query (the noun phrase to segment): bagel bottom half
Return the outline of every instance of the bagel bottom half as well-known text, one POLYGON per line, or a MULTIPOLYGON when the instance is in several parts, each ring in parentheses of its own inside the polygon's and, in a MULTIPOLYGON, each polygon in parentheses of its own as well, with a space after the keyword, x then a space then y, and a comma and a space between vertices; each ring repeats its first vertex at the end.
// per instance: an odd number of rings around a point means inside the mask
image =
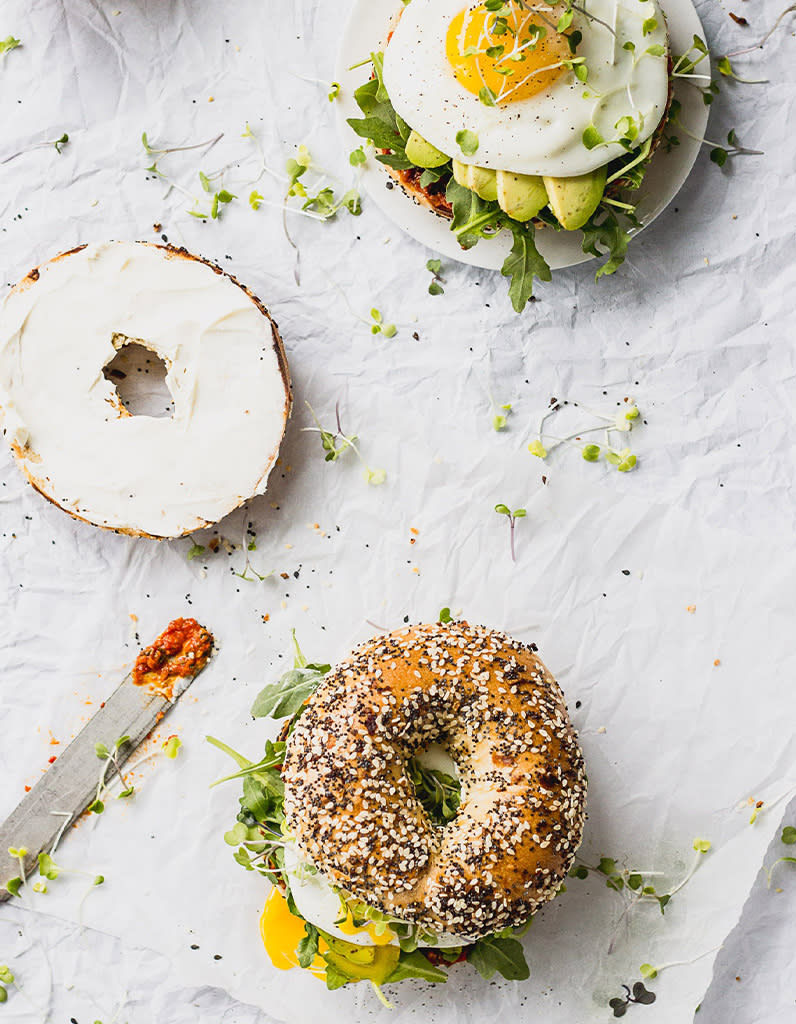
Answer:
POLYGON ((328 880, 379 911, 433 930, 451 933, 470 941, 525 922, 540 904, 555 895, 580 843, 585 811, 586 781, 583 760, 560 688, 535 653, 535 649, 492 630, 461 622, 410 627, 369 640, 329 673, 310 700, 288 740, 284 768, 286 823, 300 850, 328 880), (424 810, 406 769, 409 759, 433 743, 443 744, 456 766, 461 785, 461 803, 456 817, 446 826, 434 825, 424 810))

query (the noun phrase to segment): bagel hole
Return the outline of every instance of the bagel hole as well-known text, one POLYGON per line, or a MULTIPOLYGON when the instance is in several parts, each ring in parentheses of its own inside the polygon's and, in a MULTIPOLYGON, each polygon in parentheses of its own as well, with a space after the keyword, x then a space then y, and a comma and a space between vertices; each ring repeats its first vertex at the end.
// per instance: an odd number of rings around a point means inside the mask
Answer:
POLYGON ((417 796, 435 826, 444 827, 452 822, 458 812, 458 799, 460 795, 461 780, 458 766, 444 745, 433 741, 426 747, 416 750, 410 760, 409 771, 417 796), (421 768, 426 773, 435 773, 437 782, 428 774, 420 782, 413 766, 421 768), (451 802, 452 792, 448 785, 452 781, 456 791, 455 807, 451 802), (447 777, 444 782, 445 794, 444 799, 439 783, 447 777), (431 809, 433 803, 435 810, 431 809))
POLYGON ((116 354, 103 368, 103 376, 114 386, 117 400, 123 409, 132 416, 146 416, 152 418, 172 418, 174 413, 174 400, 166 382, 167 366, 163 359, 140 339, 132 339, 120 334, 114 334, 112 340, 116 354))

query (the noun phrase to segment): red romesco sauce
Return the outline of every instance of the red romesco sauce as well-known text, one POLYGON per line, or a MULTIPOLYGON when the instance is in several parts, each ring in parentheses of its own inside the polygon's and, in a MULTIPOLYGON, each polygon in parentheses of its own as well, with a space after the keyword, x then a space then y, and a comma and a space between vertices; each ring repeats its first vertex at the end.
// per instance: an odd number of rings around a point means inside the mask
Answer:
POLYGON ((179 678, 192 677, 203 669, 212 650, 214 639, 211 633, 192 618, 174 619, 153 644, 141 651, 136 660, 132 674, 133 683, 146 686, 165 697, 172 699, 174 684, 179 678))

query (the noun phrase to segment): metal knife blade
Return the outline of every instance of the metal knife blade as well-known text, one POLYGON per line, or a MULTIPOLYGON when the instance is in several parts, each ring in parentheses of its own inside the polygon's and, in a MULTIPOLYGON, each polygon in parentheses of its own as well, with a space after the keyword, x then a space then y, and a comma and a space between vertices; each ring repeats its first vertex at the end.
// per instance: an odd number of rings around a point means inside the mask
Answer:
MULTIPOLYGON (((132 672, 119 685, 0 827, 0 903, 11 896, 6 887, 9 880, 20 875, 20 863, 8 853, 8 847, 27 850, 24 860, 26 878, 36 868, 39 853, 50 849, 59 832, 74 821, 95 800, 99 776, 103 763, 97 756, 96 744, 101 743, 110 749, 119 737, 129 736, 129 740, 118 749, 117 759, 122 766, 162 718, 175 704, 206 664, 206 654, 192 666, 193 670, 175 677, 177 682, 170 697, 149 686, 135 684, 132 672)), ((110 781, 117 772, 111 764, 105 780, 110 781)))

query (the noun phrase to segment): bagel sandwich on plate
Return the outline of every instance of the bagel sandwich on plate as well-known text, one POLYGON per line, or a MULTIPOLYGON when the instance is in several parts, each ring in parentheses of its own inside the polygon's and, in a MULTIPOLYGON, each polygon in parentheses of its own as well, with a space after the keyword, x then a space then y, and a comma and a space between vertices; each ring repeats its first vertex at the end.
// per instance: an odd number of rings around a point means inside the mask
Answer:
POLYGON ((244 787, 239 818, 224 840, 236 847, 235 859, 273 882, 261 920, 262 941, 277 968, 304 967, 333 989, 361 981, 371 981, 383 999, 380 986, 411 978, 444 983, 453 964, 466 960, 485 977, 528 978, 529 971, 520 938, 538 908, 558 893, 580 843, 585 811, 586 781, 583 760, 560 688, 531 647, 498 632, 463 622, 408 627, 367 641, 336 667, 306 663, 297 646, 295 667, 257 697, 251 714, 285 719, 278 741, 267 741, 264 758, 253 763, 212 737, 208 740, 236 758, 244 787))
POLYGON ((461 252, 504 233, 514 239, 501 271, 510 279, 510 297, 518 313, 532 295, 533 279, 550 280, 547 245, 536 246, 553 233, 579 232, 575 248, 549 249, 550 265, 566 266, 592 256, 608 256, 598 274, 613 272, 622 263, 631 235, 642 226, 636 193, 674 115, 672 65, 666 18, 657 0, 596 0, 549 3, 526 0, 412 0, 400 10, 370 43, 373 53, 362 64, 366 78, 352 94, 361 114, 347 119, 356 135, 375 144, 375 157, 410 198, 447 220, 461 252))

